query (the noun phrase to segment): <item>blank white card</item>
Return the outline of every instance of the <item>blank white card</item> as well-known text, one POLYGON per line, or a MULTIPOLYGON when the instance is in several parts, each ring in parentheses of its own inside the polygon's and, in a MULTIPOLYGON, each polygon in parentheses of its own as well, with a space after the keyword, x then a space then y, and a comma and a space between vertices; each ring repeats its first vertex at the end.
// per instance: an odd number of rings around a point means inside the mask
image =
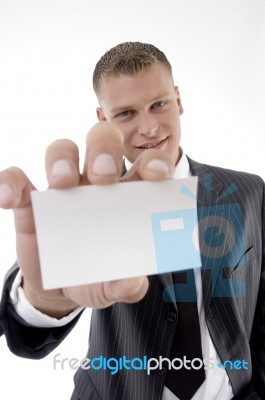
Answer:
POLYGON ((163 273, 184 269, 200 267, 201 263, 198 242, 198 227, 196 194, 197 190, 197 177, 185 179, 150 182, 143 181, 101 185, 82 186, 77 188, 61 190, 50 189, 43 192, 31 191, 43 283, 44 289, 51 289, 152 274, 163 273))

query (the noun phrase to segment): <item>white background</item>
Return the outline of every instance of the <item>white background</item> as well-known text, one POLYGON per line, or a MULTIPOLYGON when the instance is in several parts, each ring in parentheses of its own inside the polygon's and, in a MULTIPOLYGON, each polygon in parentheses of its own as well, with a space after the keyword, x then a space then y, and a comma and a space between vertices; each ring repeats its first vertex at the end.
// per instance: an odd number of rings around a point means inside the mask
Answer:
MULTIPOLYGON (((0 0, 0 170, 12 165, 20 166, 30 177, 39 189, 46 189, 46 183, 43 162, 45 149, 50 142, 58 138, 68 138, 76 141, 83 152, 86 132, 96 121, 95 108, 97 104, 92 90, 91 77, 96 62, 110 47, 127 40, 151 42, 165 52, 173 66, 175 83, 179 86, 185 112, 182 118, 183 147, 189 156, 199 161, 258 174, 265 178, 264 158, 265 112, 265 4, 264 0, 137 0, 132 1, 124 0, 0 0)), ((67 367, 62 370, 53 370, 52 356, 59 351, 63 357, 82 358, 86 353, 90 311, 86 311, 79 324, 61 346, 51 355, 40 361, 20 359, 9 352, 4 338, 0 338, 0 397, 4 399, 69 399, 72 388, 72 376, 74 371, 67 367)), ((15 260, 15 240, 11 212, 0 210, 0 279, 15 260)))

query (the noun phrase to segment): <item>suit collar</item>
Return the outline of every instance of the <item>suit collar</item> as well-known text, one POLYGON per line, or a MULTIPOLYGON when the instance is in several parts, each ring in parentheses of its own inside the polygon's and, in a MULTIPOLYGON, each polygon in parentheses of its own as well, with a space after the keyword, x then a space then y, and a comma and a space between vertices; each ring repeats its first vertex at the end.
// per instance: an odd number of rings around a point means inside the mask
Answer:
MULTIPOLYGON (((223 187, 223 183, 217 178, 215 173, 213 171, 212 167, 208 165, 199 163, 193 160, 187 156, 187 157, 190 167, 191 174, 195 176, 198 176, 198 184, 200 185, 198 189, 199 190, 201 185, 203 187, 206 192, 207 199, 208 198, 210 198, 213 194, 217 195, 222 191, 223 187)), ((198 193, 198 199, 199 197, 199 193, 198 193)))

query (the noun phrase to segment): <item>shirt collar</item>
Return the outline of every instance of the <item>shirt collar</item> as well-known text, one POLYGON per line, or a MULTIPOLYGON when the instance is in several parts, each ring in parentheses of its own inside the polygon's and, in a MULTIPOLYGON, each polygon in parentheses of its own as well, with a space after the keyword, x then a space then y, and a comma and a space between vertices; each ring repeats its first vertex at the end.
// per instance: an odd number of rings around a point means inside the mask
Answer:
POLYGON ((182 149, 180 148, 182 155, 181 153, 181 157, 175 168, 175 171, 173 177, 175 179, 181 179, 186 178, 192 176, 190 169, 190 167, 186 156, 182 149))

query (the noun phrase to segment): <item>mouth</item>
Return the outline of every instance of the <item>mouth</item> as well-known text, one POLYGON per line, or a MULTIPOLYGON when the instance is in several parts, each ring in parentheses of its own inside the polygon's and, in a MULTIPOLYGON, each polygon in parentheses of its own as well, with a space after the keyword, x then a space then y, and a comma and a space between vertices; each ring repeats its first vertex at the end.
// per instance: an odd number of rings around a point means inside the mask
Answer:
POLYGON ((166 142, 168 138, 167 136, 166 138, 158 141, 147 143, 144 144, 140 146, 136 146, 136 148, 145 150, 148 149, 154 149, 152 148, 159 149, 163 147, 163 146, 166 142))

